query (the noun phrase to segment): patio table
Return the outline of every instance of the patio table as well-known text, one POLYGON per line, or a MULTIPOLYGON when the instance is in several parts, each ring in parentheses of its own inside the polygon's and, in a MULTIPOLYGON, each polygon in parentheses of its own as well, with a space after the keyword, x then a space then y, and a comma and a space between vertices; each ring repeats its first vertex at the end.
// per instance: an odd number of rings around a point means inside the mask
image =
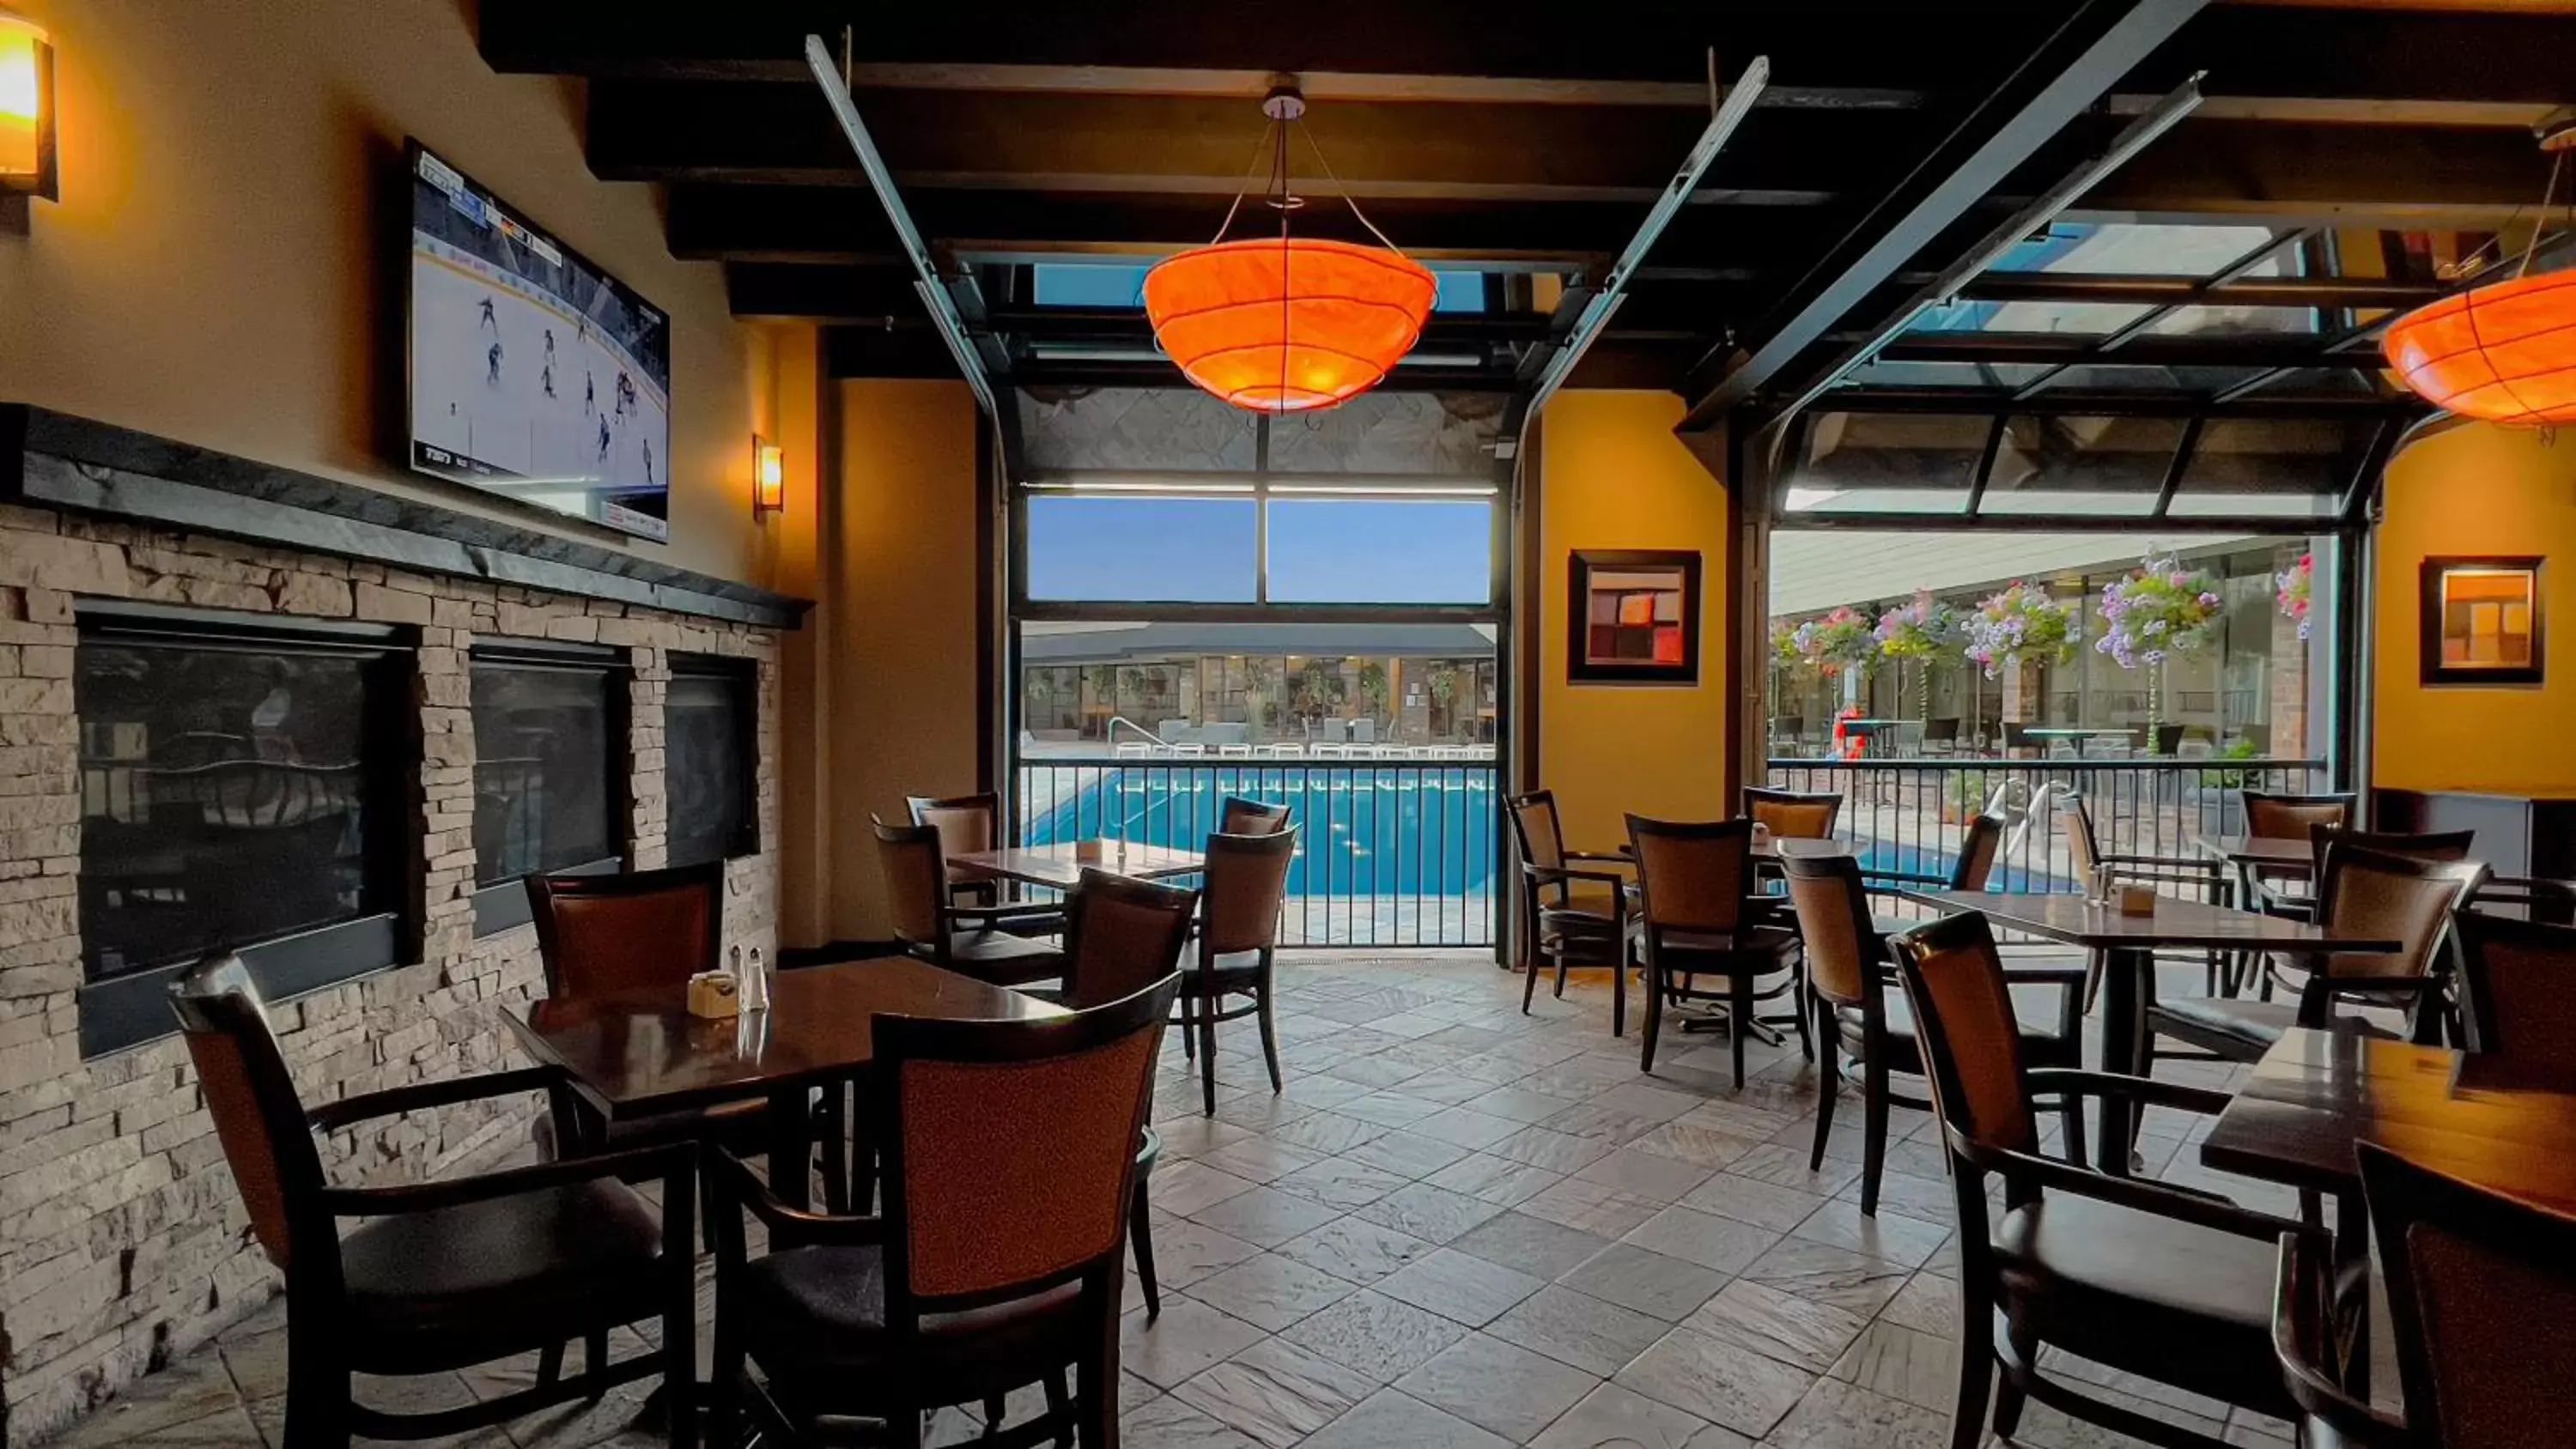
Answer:
POLYGON ((946 856, 947 865, 970 874, 1066 891, 1077 885, 1085 869, 1149 881, 1197 873, 1205 870, 1206 858, 1202 852, 1139 842, 1099 841, 1099 860, 1078 859, 1079 846, 1069 844, 956 853, 946 856))

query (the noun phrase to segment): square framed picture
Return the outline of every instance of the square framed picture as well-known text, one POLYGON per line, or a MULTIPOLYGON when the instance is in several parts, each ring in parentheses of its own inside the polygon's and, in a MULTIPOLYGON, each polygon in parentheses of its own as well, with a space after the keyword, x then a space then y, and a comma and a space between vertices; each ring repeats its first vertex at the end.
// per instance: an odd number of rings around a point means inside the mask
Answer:
POLYGON ((1572 683, 1695 685, 1699 676, 1701 597, 1701 555, 1695 551, 1577 551, 1570 558, 1567 680, 1572 683))
POLYGON ((2544 681, 2543 612, 2540 577, 2543 560, 2538 557, 2428 557, 2422 564, 2421 678, 2424 684, 2531 685, 2544 681))

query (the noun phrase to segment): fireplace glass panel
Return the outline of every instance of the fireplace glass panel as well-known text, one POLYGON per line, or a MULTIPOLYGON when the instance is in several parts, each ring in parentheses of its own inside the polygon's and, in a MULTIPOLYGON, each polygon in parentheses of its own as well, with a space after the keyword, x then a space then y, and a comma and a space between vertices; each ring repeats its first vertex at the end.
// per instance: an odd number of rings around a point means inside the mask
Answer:
POLYGON ((752 793, 754 720, 753 687, 749 673, 718 660, 693 666, 676 662, 665 702, 669 864, 685 865, 756 852, 758 843, 752 793))
POLYGON ((529 874, 597 863, 621 854, 611 773, 611 688, 620 678, 604 667, 504 664, 476 660, 472 673, 472 707, 476 744, 474 827, 477 885, 493 885, 529 874))
POLYGON ((394 744, 369 738, 370 690, 382 687, 381 653, 212 640, 85 636, 78 651, 76 687, 80 728, 82 933, 89 977, 100 981, 187 960, 213 947, 247 945, 384 911, 367 866, 369 831, 400 826, 371 785, 367 752, 394 744))

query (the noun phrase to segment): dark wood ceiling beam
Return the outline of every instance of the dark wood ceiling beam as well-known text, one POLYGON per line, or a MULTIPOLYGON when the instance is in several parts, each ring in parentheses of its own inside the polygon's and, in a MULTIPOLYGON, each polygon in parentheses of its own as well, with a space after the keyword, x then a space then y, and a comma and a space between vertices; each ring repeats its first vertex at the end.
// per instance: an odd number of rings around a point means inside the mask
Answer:
POLYGON ((862 188, 805 188, 767 185, 681 184, 669 188, 666 218, 666 239, 673 255, 682 259, 788 263, 831 263, 903 269, 908 265, 873 195, 862 188))
POLYGON ((2247 278, 2209 285, 2192 278, 2037 272, 1990 272, 1966 284, 1959 293, 1961 300, 2006 302, 2055 301, 2166 306, 2200 304, 2245 307, 2367 308, 2412 306, 2441 295, 2445 289, 2438 283, 2407 283, 2368 278, 2292 277, 2247 278))
POLYGON ((2576 101, 2576 16, 2222 4, 2209 7, 2115 87, 2122 95, 2159 95, 2198 70, 2208 70, 2212 96, 2513 103, 2545 107, 2576 101))
POLYGON ((1878 359, 1891 362, 1942 362, 2056 366, 2095 365, 2264 369, 2299 367, 2377 367, 2376 357, 2328 354, 2322 338, 2214 338, 2155 334, 2137 335, 2115 349, 2105 351, 2095 339, 2056 334, 1908 333, 1878 350, 1878 359))
POLYGON ((728 262, 725 269, 731 311, 745 320, 786 319, 852 324, 925 318, 909 267, 728 262))

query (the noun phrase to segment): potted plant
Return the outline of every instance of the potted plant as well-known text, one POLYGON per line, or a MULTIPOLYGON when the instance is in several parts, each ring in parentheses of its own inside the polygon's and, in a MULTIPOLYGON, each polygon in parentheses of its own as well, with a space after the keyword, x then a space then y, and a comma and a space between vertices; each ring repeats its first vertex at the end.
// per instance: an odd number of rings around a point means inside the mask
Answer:
POLYGON ((2161 729, 2163 662, 2172 654, 2193 652, 2209 643, 2223 606, 2219 580, 2204 569, 2184 567, 2174 555, 2157 556, 2151 553, 2135 572, 2105 584, 2101 603, 2105 632, 2095 647, 2126 669, 2146 668, 2148 744, 2155 749, 2161 729))
POLYGON ((1929 677, 1931 661, 1955 639, 1958 627, 1956 611, 1926 590, 1917 590, 1910 601, 1883 612, 1872 632, 1881 653, 1890 659, 1917 661, 1915 705, 1917 720, 1929 721, 1929 677))
POLYGON ((2311 622, 2310 618, 2313 554, 2303 552, 2293 565, 2275 576, 2277 604, 2283 616, 2295 620, 2297 624, 2297 637, 2304 642, 2310 638, 2311 622))

